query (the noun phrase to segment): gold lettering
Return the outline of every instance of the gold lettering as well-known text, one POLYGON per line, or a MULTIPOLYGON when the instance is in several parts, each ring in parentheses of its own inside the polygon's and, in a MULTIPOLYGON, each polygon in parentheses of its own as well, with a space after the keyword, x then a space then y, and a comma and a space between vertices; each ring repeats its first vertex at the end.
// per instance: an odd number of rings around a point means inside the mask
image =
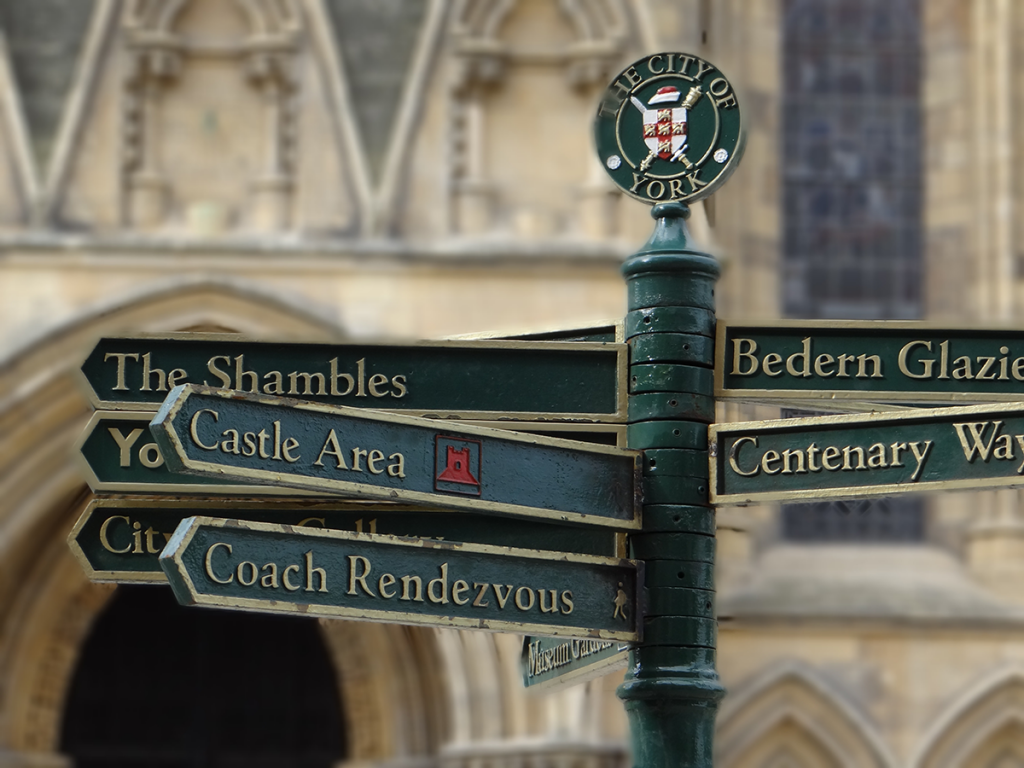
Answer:
POLYGON ((535 595, 532 589, 524 586, 517 589, 515 593, 515 604, 518 609, 524 611, 531 610, 535 603, 535 595), (528 602, 521 597, 525 590, 526 595, 528 596, 528 602))
POLYGON ((541 589, 536 591, 539 597, 539 608, 542 613, 557 613, 558 609, 557 604, 558 590, 552 589, 547 590, 541 589), (550 595, 550 606, 547 605, 546 595, 550 595))
POLYGON ((226 439, 220 445, 221 451, 225 453, 231 453, 236 455, 240 454, 239 443, 239 434, 237 430, 233 429, 227 429, 221 433, 226 439))
POLYGON ((311 549, 304 554, 306 577, 306 584, 305 591, 309 592, 313 591, 324 592, 328 592, 326 572, 323 567, 313 567, 313 554, 311 549), (314 590, 314 575, 319 575, 320 579, 320 587, 314 590))
POLYGON ((261 578, 261 586, 265 588, 279 588, 278 573, 278 569, 276 564, 272 562, 264 565, 262 569, 265 573, 261 578))
POLYGON ((504 595, 501 594, 501 585, 495 584, 491 584, 498 600, 499 608, 503 609, 513 591, 513 585, 505 585, 506 591, 504 595))
POLYGON ((301 455, 292 456, 292 451, 298 449, 299 444, 296 438, 290 437, 285 439, 281 447, 285 461, 292 463, 298 461, 301 457, 301 455))
POLYGON ((822 452, 822 464, 823 468, 829 471, 836 471, 840 469, 841 465, 837 464, 833 466, 830 462, 833 459, 839 458, 840 452, 836 446, 827 446, 822 452))
POLYGON ((464 605, 469 602, 469 598, 460 599, 463 593, 469 590, 469 584, 463 580, 457 580, 453 583, 452 590, 452 601, 457 605, 464 605))
POLYGON ((204 444, 199 438, 197 430, 197 424, 199 416, 204 413, 208 413, 212 415, 214 422, 219 421, 219 414, 215 411, 208 409, 201 409, 195 413, 190 421, 190 435, 194 443, 198 446, 206 450, 216 450, 219 444, 215 443, 211 446, 204 444))
POLYGON ((758 369, 758 361, 755 355, 759 346, 753 339, 733 339, 733 345, 734 352, 733 357, 733 369, 731 372, 733 375, 746 376, 756 373, 758 369), (741 360, 745 358, 750 361, 750 369, 745 371, 741 370, 741 360), (740 346, 745 343, 748 345, 748 349, 745 353, 740 346))
POLYGON ((863 448, 859 446, 846 446, 842 449, 844 459, 843 470, 862 469, 867 469, 865 462, 865 456, 863 448), (859 460, 855 469, 851 464, 851 457, 855 451, 859 460))
POLYGON ((401 600, 408 600, 424 602, 422 595, 422 581, 420 577, 416 576, 404 576, 401 578, 402 586, 402 591, 401 600), (415 585, 415 595, 410 598, 410 585, 415 585))
POLYGON ((258 376, 256 372, 244 370, 244 355, 239 355, 234 358, 235 366, 235 379, 233 388, 240 391, 245 390, 256 394, 259 390, 258 376), (246 390, 244 384, 247 378, 251 383, 250 389, 246 390))
POLYGON ((336 460, 338 469, 348 469, 342 454, 342 450, 339 444, 337 436, 334 429, 331 429, 326 439, 323 447, 317 459, 314 463, 314 466, 324 466, 323 459, 325 455, 334 456, 336 460))
POLYGON ((282 395, 286 393, 284 388, 283 375, 280 371, 274 371, 266 372, 263 377, 264 381, 263 392, 269 394, 282 395))
POLYGON ((166 374, 162 369, 156 368, 151 369, 151 353, 147 352, 142 357, 143 367, 141 391, 151 391, 150 382, 154 373, 157 377, 157 384, 156 391, 166 391, 166 374))
POLYGON ((377 450, 371 450, 367 457, 367 467, 372 474, 381 474, 386 470, 383 468, 378 468, 375 464, 379 461, 383 461, 385 457, 381 451, 377 450))
POLYGON ((102 524, 100 528, 99 535, 100 543, 107 551, 117 554, 127 554, 131 548, 130 544, 123 549, 116 549, 109 540, 108 534, 108 530, 112 522, 116 520, 123 520, 125 524, 130 524, 130 519, 126 516, 113 516, 106 519, 102 524))
POLYGON ((773 475, 780 472, 780 468, 776 468, 772 469, 769 465, 773 463, 781 460, 780 454, 774 450, 769 450, 762 455, 761 466, 766 475, 773 475))
POLYGON ((108 428, 109 433, 119 448, 119 466, 123 468, 131 466, 131 458, 130 449, 142 434, 144 429, 140 428, 134 429, 126 436, 121 433, 119 429, 115 428, 108 428))
POLYGON ((803 451, 798 449, 787 449, 782 452, 783 465, 782 474, 794 474, 790 467, 790 457, 797 457, 797 466, 795 473, 806 473, 805 462, 805 455, 803 451))
POLYGON ((382 374, 373 374, 368 381, 368 387, 370 395, 374 397, 384 397, 389 393, 385 390, 381 392, 378 388, 389 383, 387 377, 382 374))
POLYGON ((906 376, 913 379, 927 379, 932 377, 933 368, 935 361, 934 359, 926 359, 918 361, 923 365, 923 373, 912 373, 907 366, 907 358, 913 348, 920 346, 924 347, 928 352, 932 352, 932 343, 929 341, 912 341, 902 347, 899 352, 897 362, 900 372, 906 376))
POLYGON ((104 357, 104 362, 108 361, 112 358, 116 359, 117 363, 116 378, 116 384, 112 391, 124 391, 128 390, 125 381, 125 363, 128 358, 138 362, 139 357, 138 353, 106 353, 104 357))
POLYGON ((288 394, 293 395, 298 394, 309 395, 313 395, 313 381, 315 380, 317 384, 317 395, 327 395, 325 376, 320 373, 292 372, 288 374, 290 390, 288 394), (303 382, 303 391, 300 393, 298 389, 298 380, 301 378, 303 382))
POLYGON ((398 375, 392 378, 391 382, 396 391, 391 392, 391 396, 395 398, 400 398, 407 394, 406 379, 405 375, 398 375))
POLYGON ((778 376, 782 374, 782 370, 772 370, 772 366, 779 365, 782 361, 782 356, 777 353, 770 353, 764 356, 762 363, 762 369, 766 375, 774 377, 778 376))
POLYGON ((657 54, 650 57, 647 62, 647 66, 649 71, 653 74, 661 74, 665 72, 665 68, 657 69, 655 67, 655 60, 661 62, 662 58, 662 54, 657 54))
POLYGON ((377 597, 369 588, 366 581, 371 569, 371 564, 369 560, 363 556, 351 555, 348 558, 350 564, 349 573, 349 585, 347 595, 357 595, 356 586, 360 586, 366 594, 372 597, 377 597), (361 565, 362 573, 358 575, 356 569, 357 563, 361 565))
POLYGON ((811 338, 807 337, 802 340, 802 351, 791 355, 786 360, 786 368, 790 375, 797 377, 811 377, 810 364, 811 338), (802 368, 798 369, 796 365, 797 360, 802 360, 802 368))
POLYGON ((872 364, 872 373, 870 377, 875 378, 883 378, 881 371, 881 358, 877 355, 870 355, 862 354, 857 356, 858 366, 858 373, 855 375, 859 378, 863 378, 868 376, 866 370, 869 360, 872 364))
POLYGON ((825 370, 825 367, 834 363, 834 358, 828 354, 820 354, 815 359, 814 368, 816 375, 827 378, 835 374, 835 370, 825 370))
POLYGON ((300 566, 293 564, 284 568, 282 575, 282 582, 285 589, 292 592, 297 591, 302 587, 298 584, 293 584, 288 576, 292 573, 298 574, 300 570, 300 566))
POLYGON ((738 464, 739 447, 746 442, 751 442, 756 448, 758 445, 758 441, 756 437, 744 436, 734 441, 730 449, 729 458, 730 466, 735 473, 745 477, 749 477, 756 476, 760 470, 760 465, 756 464, 752 470, 748 472, 741 470, 738 464))
POLYGON ((562 611, 563 614, 567 615, 571 614, 574 608, 572 591, 566 590, 561 593, 561 601, 563 606, 562 611))
MULTIPOLYGON (((208 371, 217 377, 220 381, 221 388, 231 388, 231 379, 229 374, 216 366, 217 361, 222 361, 226 364, 230 364, 230 358, 227 356, 216 356, 209 359, 207 365, 208 371)), ((207 384, 206 379, 203 384, 207 384)))
POLYGON ((398 581, 391 573, 383 573, 378 582, 378 590, 381 596, 385 598, 390 598, 394 597, 396 593, 388 590, 398 581))
POLYGON ((360 458, 367 455, 369 451, 356 447, 352 449, 352 471, 363 471, 360 462, 360 458))
POLYGON ((429 581, 427 585, 427 596, 430 602, 437 604, 446 604, 449 602, 447 594, 448 563, 443 563, 439 568, 440 572, 440 576, 429 581), (435 586, 440 587, 440 595, 435 595, 435 586))
POLYGON ((259 571, 256 565, 249 561, 242 561, 238 566, 236 570, 237 581, 244 586, 252 586, 258 578, 259 571), (251 578, 247 578, 244 574, 245 571, 249 571, 251 578))
POLYGON ((405 477, 404 464, 405 460, 403 454, 399 453, 395 453, 388 456, 389 461, 394 462, 388 465, 387 471, 389 476, 403 478, 405 477))
POLYGON ((487 583, 473 583, 473 589, 480 589, 472 604, 472 607, 487 607, 490 603, 484 601, 483 598, 487 590, 490 585, 487 583))
POLYGON ((232 574, 225 579, 218 578, 213 570, 212 561, 213 554, 216 549, 220 547, 226 549, 229 556, 232 552, 232 546, 222 542, 218 542, 210 546, 205 555, 204 561, 205 571, 208 577, 217 584, 231 584, 234 580, 234 575, 232 574))
POLYGON ((330 368, 331 396, 344 396, 350 394, 355 386, 355 379, 348 373, 338 373, 338 358, 336 357, 329 362, 330 368), (347 385, 343 392, 338 387, 338 379, 344 379, 347 385))

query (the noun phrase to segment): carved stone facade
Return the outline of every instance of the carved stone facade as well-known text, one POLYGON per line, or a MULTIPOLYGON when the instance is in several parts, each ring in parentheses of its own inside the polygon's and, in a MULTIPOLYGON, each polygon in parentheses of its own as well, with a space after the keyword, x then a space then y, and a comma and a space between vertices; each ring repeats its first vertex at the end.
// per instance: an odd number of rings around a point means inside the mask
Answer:
MULTIPOLYGON (((678 48, 709 57, 738 85, 748 130, 745 162, 714 200, 695 207, 691 229, 726 262, 718 301, 722 317, 749 319, 778 315, 785 210, 781 182, 782 25, 799 3, 842 0, 92 0, 88 13, 60 15, 61 0, 2 0, 0 9, 0 364, 0 765, 66 768, 60 742, 67 695, 83 647, 112 590, 86 581, 63 540, 90 495, 69 451, 89 413, 73 372, 96 336, 184 330, 234 331, 266 339, 436 338, 465 333, 571 327, 621 317, 626 302, 618 265, 651 231, 646 209, 615 192, 591 152, 590 117, 607 77, 644 52, 678 48), (25 55, 54 39, 67 48, 63 55, 25 55), (24 76, 26 65, 54 68, 53 78, 24 76)), ((1024 765, 1024 533, 1018 493, 948 495, 929 500, 926 539, 918 545, 798 544, 781 540, 778 508, 719 510, 720 670, 729 692, 719 718, 719 764, 725 768, 1019 768, 1024 765)), ((518 637, 326 621, 319 628, 338 683, 350 764, 434 768, 627 765, 625 720, 612 677, 549 696, 526 696, 518 676, 518 637)), ((1015 322, 1020 310, 1015 227, 1020 62, 1013 45, 1024 10, 997 0, 922 1, 925 307, 929 316, 949 321, 1015 322)), ((729 406, 723 419, 775 417, 778 408, 729 406)))

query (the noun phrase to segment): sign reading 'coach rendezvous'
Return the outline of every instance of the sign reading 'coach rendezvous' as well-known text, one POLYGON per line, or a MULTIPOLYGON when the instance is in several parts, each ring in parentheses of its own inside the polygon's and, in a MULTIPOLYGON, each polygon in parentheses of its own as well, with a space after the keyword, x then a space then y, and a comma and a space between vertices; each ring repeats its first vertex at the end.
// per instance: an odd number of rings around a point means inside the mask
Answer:
POLYGON ((173 386, 190 383, 266 395, 294 397, 331 404, 403 412, 418 415, 472 419, 505 418, 525 420, 625 422, 626 346, 621 344, 501 341, 421 342, 409 345, 268 343, 240 339, 234 336, 205 334, 178 334, 169 336, 101 339, 80 368, 96 407, 155 411, 173 386))
POLYGON ((638 597, 642 582, 636 561, 405 538, 196 517, 183 520, 159 558, 179 602, 204 606, 366 620, 631 641, 639 640, 638 597))
POLYGON ((775 500, 852 498, 920 491, 1024 486, 1024 403, 902 411, 896 415, 882 414, 850 415, 713 425, 710 429, 712 504, 731 504, 775 500))
POLYGON ((1024 400, 1024 331, 1004 329, 942 329, 919 323, 810 321, 764 325, 734 325, 719 321, 716 368, 716 397, 765 401, 798 400, 811 401, 856 400, 902 403, 963 402, 1013 402, 1024 400))
POLYGON ((639 527, 640 452, 481 427, 457 426, 428 419, 183 385, 172 392, 149 427, 170 469, 245 482, 265 483, 351 497, 424 504, 445 508, 581 522, 623 529, 639 527))

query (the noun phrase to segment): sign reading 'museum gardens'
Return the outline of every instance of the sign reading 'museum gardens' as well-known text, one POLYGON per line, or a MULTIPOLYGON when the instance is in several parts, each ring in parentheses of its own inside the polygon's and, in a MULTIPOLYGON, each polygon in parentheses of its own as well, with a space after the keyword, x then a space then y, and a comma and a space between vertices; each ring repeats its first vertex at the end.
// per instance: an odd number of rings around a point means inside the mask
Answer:
POLYGON ((710 428, 712 502, 726 504, 788 499, 850 498, 920 491, 1024 486, 1024 404, 903 411, 896 415, 882 414, 851 415, 714 425, 710 428))
POLYGON ((357 498, 411 502, 447 508, 580 522, 626 529, 639 527, 640 452, 478 427, 458 426, 427 419, 184 385, 174 389, 149 427, 170 469, 257 483, 265 483, 357 498))
POLYGON ((828 400, 868 399, 880 402, 924 403, 1024 401, 1024 332, 1019 330, 937 328, 920 323, 809 321, 780 322, 767 325, 732 325, 719 320, 715 370, 717 397, 753 400, 820 400, 824 409, 828 400))
POLYGON ((185 519, 160 555, 160 562, 180 603, 327 617, 511 631, 628 641, 638 639, 638 565, 635 561, 336 531, 199 517, 185 519))
POLYGON ((292 397, 319 402, 442 417, 624 422, 625 418, 626 388, 626 348, 623 344, 501 341, 423 342, 408 345, 376 344, 371 345, 274 343, 241 340, 233 335, 178 334, 169 336, 101 339, 80 368, 91 397, 98 407, 154 411, 176 385, 190 383, 266 395, 292 397))

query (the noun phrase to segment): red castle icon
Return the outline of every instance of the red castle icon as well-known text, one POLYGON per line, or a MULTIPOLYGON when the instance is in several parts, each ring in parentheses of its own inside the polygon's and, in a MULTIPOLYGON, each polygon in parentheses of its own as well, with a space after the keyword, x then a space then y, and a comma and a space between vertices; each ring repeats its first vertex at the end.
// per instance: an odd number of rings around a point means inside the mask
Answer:
POLYGON ((478 481, 473 475, 469 468, 470 452, 469 448, 458 449, 448 444, 446 466, 442 473, 438 476, 436 480, 469 485, 479 485, 478 481))

